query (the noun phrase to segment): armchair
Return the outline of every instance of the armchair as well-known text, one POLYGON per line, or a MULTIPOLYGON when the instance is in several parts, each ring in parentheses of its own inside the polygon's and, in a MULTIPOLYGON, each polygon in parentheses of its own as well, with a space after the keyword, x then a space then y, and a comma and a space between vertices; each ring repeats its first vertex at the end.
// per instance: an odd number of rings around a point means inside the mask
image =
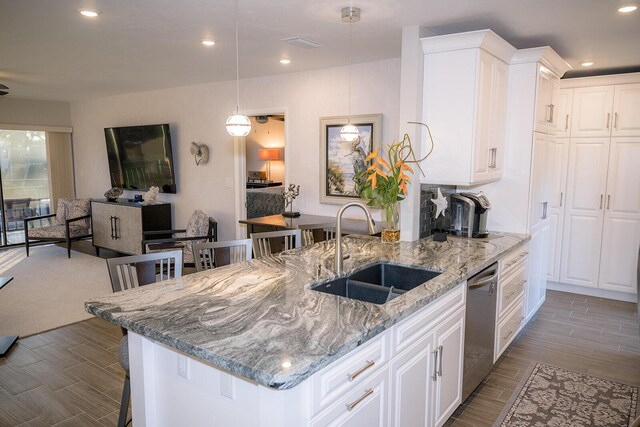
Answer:
POLYGON ((49 242, 66 242, 69 259, 71 255, 71 242, 73 241, 91 237, 91 208, 90 199, 73 199, 59 198, 57 204, 56 213, 47 215, 24 218, 25 247, 27 256, 29 256, 29 249, 34 243, 49 242), (49 218, 54 218, 50 225, 35 227, 29 223, 35 221, 49 218))
POLYGON ((165 230, 149 231, 143 232, 142 249, 142 253, 150 253, 168 251, 182 249, 184 265, 189 266, 195 266, 195 260, 193 250, 193 243, 213 242, 217 242, 217 222, 202 211, 197 209, 190 218, 185 229, 165 230), (182 233, 184 236, 175 236, 182 233), (170 238, 164 237, 171 234, 170 238))

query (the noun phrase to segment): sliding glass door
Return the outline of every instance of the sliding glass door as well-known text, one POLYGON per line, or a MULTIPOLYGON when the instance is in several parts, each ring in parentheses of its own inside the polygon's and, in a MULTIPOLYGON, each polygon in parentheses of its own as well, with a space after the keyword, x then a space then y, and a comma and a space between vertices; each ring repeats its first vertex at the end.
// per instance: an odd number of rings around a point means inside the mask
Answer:
POLYGON ((48 168, 46 142, 46 135, 44 131, 0 130, 0 245, 5 246, 24 242, 24 218, 32 216, 48 214, 51 210, 49 177, 48 168))

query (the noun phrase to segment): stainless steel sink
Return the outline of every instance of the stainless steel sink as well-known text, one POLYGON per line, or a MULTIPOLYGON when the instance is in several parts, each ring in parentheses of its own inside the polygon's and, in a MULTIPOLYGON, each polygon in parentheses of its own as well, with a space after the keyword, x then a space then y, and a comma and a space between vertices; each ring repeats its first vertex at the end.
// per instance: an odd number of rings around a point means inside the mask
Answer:
POLYGON ((378 263, 362 270, 355 272, 348 276, 314 286, 312 290, 377 304, 383 304, 396 297, 438 276, 440 272, 385 263, 378 263))

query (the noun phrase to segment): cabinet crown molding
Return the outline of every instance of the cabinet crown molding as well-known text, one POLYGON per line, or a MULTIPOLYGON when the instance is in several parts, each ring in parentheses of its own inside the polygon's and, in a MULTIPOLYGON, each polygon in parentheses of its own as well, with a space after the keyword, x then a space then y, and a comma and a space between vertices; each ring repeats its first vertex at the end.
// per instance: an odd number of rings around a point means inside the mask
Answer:
POLYGON ((568 71, 573 68, 559 55, 549 46, 517 50, 512 56, 510 64, 518 64, 540 62, 548 68, 559 77, 561 77, 568 71))
POLYGON ((640 83, 640 72, 630 73, 610 75, 606 75, 572 78, 562 79, 560 83, 562 89, 599 86, 640 83))
POLYGON ((426 54, 476 48, 482 49, 506 63, 510 62, 512 56, 517 49, 507 42, 490 29, 462 33, 421 38, 424 53, 426 54))

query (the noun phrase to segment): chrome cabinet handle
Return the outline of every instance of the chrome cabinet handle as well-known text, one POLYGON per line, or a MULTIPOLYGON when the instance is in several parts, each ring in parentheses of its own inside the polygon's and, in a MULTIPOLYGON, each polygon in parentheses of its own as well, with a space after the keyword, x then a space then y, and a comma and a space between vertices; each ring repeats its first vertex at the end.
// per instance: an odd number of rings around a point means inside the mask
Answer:
POLYGON ((375 365, 375 361, 371 360, 367 360, 365 365, 361 368, 352 374, 347 374, 348 376, 349 381, 353 381, 359 376, 367 370, 374 366, 375 365))
POLYGON ((560 195, 560 202, 559 207, 562 207, 563 205, 563 192, 561 192, 560 195))
POLYGON ((547 217, 547 208, 548 202, 543 202, 542 205, 543 209, 543 213, 541 219, 546 219, 547 217))
POLYGON ((364 391, 364 394, 357 399, 353 402, 349 404, 346 404, 347 409, 348 411, 352 411, 355 407, 368 397, 373 394, 373 390, 374 389, 370 388, 364 391))
POLYGON ((437 364, 438 358, 439 348, 433 351, 434 356, 434 360, 433 371, 432 379, 434 382, 437 381, 437 370, 438 362, 437 364))
POLYGON ((513 294, 515 294, 516 291, 514 290, 512 291, 507 295, 506 296, 507 299, 510 299, 513 294))
POLYGON ((442 377, 442 367, 443 361, 442 363, 443 357, 443 347, 441 344, 438 348, 439 354, 438 376, 442 377))
POLYGON ((611 195, 609 195, 611 194, 607 195, 607 210, 610 210, 610 201, 611 195))
POLYGON ((603 194, 601 194, 600 197, 600 205, 599 209, 602 209, 603 207, 603 194))
POLYGON ((618 113, 616 111, 614 114, 614 121, 613 128, 617 130, 618 117, 618 113))
POLYGON ((548 123, 551 123, 551 105, 553 104, 548 104, 547 107, 547 116, 545 121, 548 123))
POLYGON ((512 330, 505 336, 503 336, 503 340, 506 340, 507 339, 513 334, 514 330, 512 330))
POLYGON ((550 104, 550 118, 549 122, 552 123, 554 123, 554 112, 555 106, 554 104, 550 104))
POLYGON ((609 129, 610 125, 611 113, 607 113, 607 116, 606 129, 609 129))
POLYGON ((569 127, 569 114, 566 114, 565 121, 565 131, 567 131, 569 127))

